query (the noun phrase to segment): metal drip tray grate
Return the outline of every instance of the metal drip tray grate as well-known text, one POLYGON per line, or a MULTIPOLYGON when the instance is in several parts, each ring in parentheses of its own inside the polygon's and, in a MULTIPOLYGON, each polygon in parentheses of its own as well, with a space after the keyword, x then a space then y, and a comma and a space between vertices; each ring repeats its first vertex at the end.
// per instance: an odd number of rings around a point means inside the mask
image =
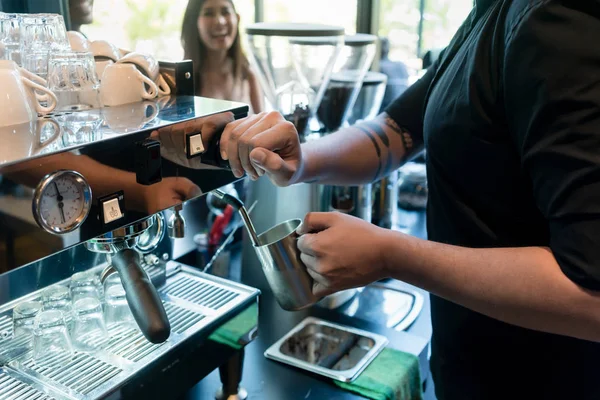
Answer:
POLYGON ((182 335, 186 330, 190 328, 206 317, 199 313, 192 311, 176 306, 171 303, 165 303, 164 305, 166 310, 171 327, 172 331, 182 335))
POLYGON ((103 398, 113 393, 139 371, 159 359, 175 347, 216 321, 226 321, 225 317, 229 312, 237 310, 259 295, 257 290, 198 272, 192 268, 173 263, 165 283, 159 290, 171 327, 171 337, 163 344, 153 344, 148 342, 136 326, 132 325, 109 329, 109 338, 89 337, 90 342, 102 343, 101 350, 95 353, 76 353, 73 358, 62 356, 36 363, 32 360, 31 339, 26 337, 12 339, 12 308, 20 302, 36 298, 41 290, 0 307, 0 377, 10 383, 0 387, 0 399, 37 400, 55 399, 84 400, 103 398), (23 397, 20 391, 15 389, 19 384, 23 386, 23 397), (2 332, 7 332, 4 341, 2 332))
MULTIPOLYGON (((112 338, 106 347, 105 351, 113 354, 133 362, 138 362, 166 344, 153 344, 147 341, 139 330, 135 328, 123 328, 111 331, 112 338)), ((165 308, 171 325, 172 331, 178 334, 182 334, 187 330, 202 320, 204 316, 198 313, 178 307, 170 303, 164 303, 165 308)))
POLYGON ((12 330, 12 319, 9 315, 4 315, 0 317, 0 341, 12 338, 13 333, 12 330))
POLYGON ((31 359, 23 363, 23 367, 41 375, 43 377, 84 395, 89 393, 112 378, 119 374, 122 370, 119 368, 85 354, 78 353, 74 358, 67 360, 63 357, 56 358, 52 364, 49 360, 42 365, 38 365, 31 359))
POLYGON ((111 339, 105 350, 110 353, 114 354, 130 361, 136 362, 142 359, 165 344, 153 344, 147 341, 143 336, 140 331, 134 328, 128 328, 115 333, 118 335, 111 339))
POLYGON ((0 400, 55 400, 55 398, 50 396, 19 380, 2 372, 0 375, 0 400))
POLYGON ((171 280, 167 280, 167 283, 161 291, 170 296, 190 302, 212 310, 219 310, 238 297, 240 293, 234 292, 229 289, 205 280, 202 280, 192 276, 182 276, 171 280))

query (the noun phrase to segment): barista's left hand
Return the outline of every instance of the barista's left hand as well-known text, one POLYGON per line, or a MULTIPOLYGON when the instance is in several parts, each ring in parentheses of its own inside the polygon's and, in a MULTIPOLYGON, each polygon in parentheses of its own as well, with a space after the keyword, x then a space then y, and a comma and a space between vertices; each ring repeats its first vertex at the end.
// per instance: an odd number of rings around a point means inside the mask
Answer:
POLYGON ((387 277, 384 261, 384 244, 387 230, 383 229, 357 218, 337 212, 311 213, 307 214, 302 225, 298 228, 298 232, 301 236, 298 241, 298 247, 301 252, 301 259, 308 268, 308 272, 314 280, 313 293, 318 296, 324 296, 342 290, 366 285, 370 283, 387 277))

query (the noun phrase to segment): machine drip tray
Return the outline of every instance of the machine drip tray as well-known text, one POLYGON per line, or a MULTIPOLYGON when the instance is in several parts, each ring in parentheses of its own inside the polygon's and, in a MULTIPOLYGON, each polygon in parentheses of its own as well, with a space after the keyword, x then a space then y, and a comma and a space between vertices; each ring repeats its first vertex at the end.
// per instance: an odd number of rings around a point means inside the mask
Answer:
POLYGON ((408 328, 416 319, 422 310, 424 302, 423 296, 419 293, 415 291, 399 289, 386 286, 380 283, 377 283, 364 287, 358 294, 354 296, 352 300, 336 310, 345 315, 355 318, 375 323, 398 331, 402 331, 408 328))
POLYGON ((0 307, 0 399, 39 400, 88 400, 106 397, 143 369, 177 346, 183 345, 190 337, 220 321, 226 321, 226 316, 246 307, 249 301, 258 296, 259 290, 199 272, 193 268, 169 262, 166 281, 158 290, 171 324, 171 335, 165 343, 153 344, 147 341, 137 327, 125 328, 118 332, 109 331, 111 337, 102 339, 107 342, 95 354, 78 353, 66 360, 61 359, 38 366, 32 359, 31 342, 27 337, 12 338, 12 310, 18 303, 39 298, 41 290, 0 307))

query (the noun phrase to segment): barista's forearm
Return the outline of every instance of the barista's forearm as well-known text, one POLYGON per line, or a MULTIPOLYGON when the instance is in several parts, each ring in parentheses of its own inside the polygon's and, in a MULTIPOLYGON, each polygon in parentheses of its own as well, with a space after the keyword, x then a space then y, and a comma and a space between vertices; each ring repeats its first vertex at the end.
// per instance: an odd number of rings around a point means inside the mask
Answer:
POLYGON ((375 119, 342 129, 319 140, 309 142, 302 145, 303 161, 303 166, 297 177, 296 182, 316 182, 326 184, 350 185, 367 183, 375 181, 387 175, 398 167, 416 151, 422 147, 421 139, 417 140, 407 131, 399 127, 386 113, 382 113, 375 119))
POLYGON ((478 249, 460 247, 426 241, 395 232, 389 231, 386 242, 382 249, 389 276, 411 283, 439 296, 496 319, 522 327, 600 342, 600 293, 583 289, 565 276, 550 249, 538 247, 478 249))

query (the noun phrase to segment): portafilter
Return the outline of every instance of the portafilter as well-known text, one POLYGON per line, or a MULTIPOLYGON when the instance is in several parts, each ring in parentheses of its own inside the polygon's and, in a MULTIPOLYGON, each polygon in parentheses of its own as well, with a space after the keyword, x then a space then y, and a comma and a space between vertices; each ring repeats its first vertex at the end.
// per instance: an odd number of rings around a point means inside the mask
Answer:
POLYGON ((86 248, 93 252, 107 254, 109 265, 102 274, 101 280, 106 279, 113 269, 118 273, 125 290, 126 298, 135 320, 144 336, 152 343, 162 343, 167 340, 170 335, 170 324, 161 300, 153 284, 141 265, 140 255, 136 249, 141 235, 155 224, 162 223, 162 219, 152 216, 143 220, 111 232, 86 242, 86 248))

